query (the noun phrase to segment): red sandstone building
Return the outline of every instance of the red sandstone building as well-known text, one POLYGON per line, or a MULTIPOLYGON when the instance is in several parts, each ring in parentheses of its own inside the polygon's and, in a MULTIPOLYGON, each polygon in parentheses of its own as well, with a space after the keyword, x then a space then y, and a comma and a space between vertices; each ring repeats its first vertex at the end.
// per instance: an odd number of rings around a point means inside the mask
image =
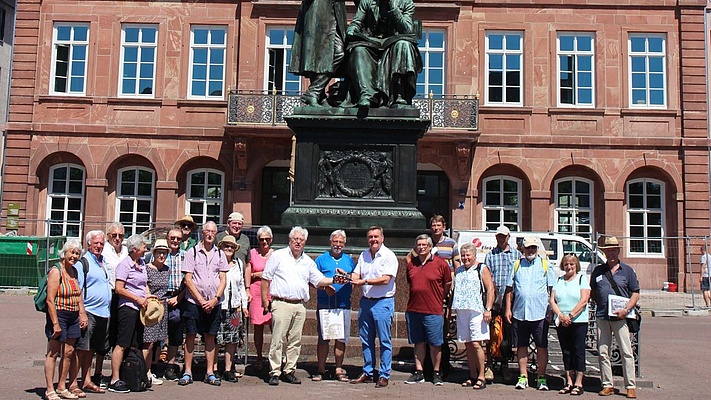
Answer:
MULTIPOLYGON (((573 0, 447 1, 415 1, 424 32, 420 44, 426 68, 420 79, 421 104, 430 104, 434 119, 450 119, 433 127, 419 144, 418 200, 423 214, 443 213, 454 229, 491 229, 504 222, 513 230, 574 232, 592 238, 597 231, 628 237, 622 258, 635 266, 645 288, 659 288, 663 281, 685 281, 685 250, 664 237, 703 236, 709 233, 709 151, 705 57, 705 0, 573 0), (479 120, 454 121, 452 94, 459 99, 479 96, 479 120)), ((197 221, 224 220, 232 210, 240 210, 251 224, 276 224, 289 201, 288 169, 293 135, 280 118, 306 83, 285 71, 299 1, 277 0, 179 2, 18 0, 3 192, 3 217, 8 203, 20 204, 21 233, 78 235, 107 221, 122 220, 130 233, 170 222, 189 212, 197 221), (31 221, 52 219, 49 225, 31 221)))

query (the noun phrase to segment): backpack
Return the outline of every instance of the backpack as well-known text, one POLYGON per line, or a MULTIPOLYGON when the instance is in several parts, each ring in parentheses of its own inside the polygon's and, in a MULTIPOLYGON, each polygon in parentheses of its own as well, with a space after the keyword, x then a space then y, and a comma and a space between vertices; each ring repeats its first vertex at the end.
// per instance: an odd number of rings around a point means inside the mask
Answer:
POLYGON ((133 347, 125 349, 124 357, 120 369, 120 379, 125 382, 131 392, 139 392, 146 391, 150 386, 147 375, 147 368, 141 351, 133 347))
MULTIPOLYGON (((34 302, 36 311, 46 313, 47 311, 47 303, 46 305, 47 297, 47 281, 49 270, 40 280, 38 285, 38 289, 34 297, 34 302)), ((60 273, 60 282, 61 280, 62 269, 56 265, 51 268, 58 268, 60 273)))
MULTIPOLYGON (((546 276, 548 272, 548 259, 546 258, 541 258, 544 272, 544 276, 546 276)), ((521 259, 519 259, 515 261, 514 266, 514 276, 520 267, 520 265, 521 259)))

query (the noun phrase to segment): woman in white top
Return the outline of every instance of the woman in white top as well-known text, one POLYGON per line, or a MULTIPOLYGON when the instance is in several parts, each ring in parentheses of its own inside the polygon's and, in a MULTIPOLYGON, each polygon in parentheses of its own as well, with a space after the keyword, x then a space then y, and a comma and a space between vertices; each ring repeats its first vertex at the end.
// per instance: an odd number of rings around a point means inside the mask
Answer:
POLYGON ((459 252, 463 265, 457 268, 455 272, 452 304, 451 309, 455 311, 457 316, 457 333, 458 341, 464 342, 470 371, 470 378, 461 386, 472 387, 477 390, 486 388, 485 371, 485 353, 482 342, 490 339, 489 326, 492 316, 491 311, 495 297, 493 280, 489 269, 482 263, 476 262, 476 247, 470 243, 460 246, 459 252))
POLYGON ((240 260, 232 257, 240 247, 232 235, 226 235, 218 245, 219 249, 224 252, 230 268, 226 275, 226 286, 221 307, 223 315, 220 329, 216 338, 218 343, 225 345, 225 371, 223 375, 224 380, 230 382, 237 382, 241 374, 235 373, 234 368, 235 353, 238 345, 243 339, 243 317, 249 317, 248 303, 244 279, 244 265, 240 260))
POLYGON ((588 329, 588 302, 590 295, 590 287, 588 278, 584 273, 580 273, 581 267, 578 257, 572 253, 561 258, 560 267, 565 273, 556 282, 552 289, 549 302, 552 310, 556 315, 555 320, 566 373, 566 386, 558 392, 562 394, 581 395, 583 391, 582 383, 584 373, 586 369, 585 360, 585 341, 588 329))

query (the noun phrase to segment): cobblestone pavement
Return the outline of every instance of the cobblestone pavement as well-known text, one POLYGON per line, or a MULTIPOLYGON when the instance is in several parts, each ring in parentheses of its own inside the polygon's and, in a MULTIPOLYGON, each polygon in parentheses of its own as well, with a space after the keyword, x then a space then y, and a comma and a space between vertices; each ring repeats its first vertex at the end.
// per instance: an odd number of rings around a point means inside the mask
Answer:
MULTIPOLYGON (((213 387, 200 382, 182 388, 173 382, 168 382, 147 393, 88 395, 88 399, 183 399, 242 397, 270 399, 307 399, 336 397, 363 398, 471 398, 509 399, 514 398, 541 399, 559 398, 555 391, 539 392, 532 389, 517 392, 512 385, 497 382, 488 386, 483 392, 459 386, 469 373, 464 369, 455 368, 443 387, 436 387, 429 383, 414 385, 404 384, 412 368, 407 364, 395 365, 390 386, 378 390, 372 385, 352 385, 332 381, 312 382, 308 379, 309 372, 314 372, 315 364, 307 362, 299 364, 297 374, 304 382, 300 385, 290 385, 282 382, 278 387, 270 387, 259 377, 251 375, 252 367, 247 367, 247 376, 235 384, 225 382, 221 387, 213 387)), ((707 399, 711 367, 707 362, 711 357, 710 335, 711 317, 648 318, 644 318, 641 342, 641 371, 645 382, 653 382, 653 387, 638 388, 638 398, 673 399, 707 399)), ((33 309, 31 295, 0 295, 0 334, 3 338, 0 356, 0 392, 6 399, 40 399, 44 391, 42 366, 46 341, 43 332, 44 316, 33 309)), ((587 396, 598 396, 594 392, 599 389, 597 366, 592 362, 585 383, 587 396)), ((563 386, 554 360, 548 371, 551 389, 563 386)), ((359 371, 360 360, 355 356, 347 361, 349 376, 356 376, 359 371)))

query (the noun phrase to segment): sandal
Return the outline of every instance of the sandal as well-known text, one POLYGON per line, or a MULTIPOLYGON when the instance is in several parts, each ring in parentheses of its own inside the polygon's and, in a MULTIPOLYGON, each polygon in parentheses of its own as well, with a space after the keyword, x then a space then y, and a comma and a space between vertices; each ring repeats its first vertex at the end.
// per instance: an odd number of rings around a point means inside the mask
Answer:
POLYGON ((463 387, 472 387, 474 383, 475 382, 471 379, 469 379, 467 380, 460 385, 463 387))
POLYGON ((567 384, 569 385, 564 386, 558 393, 559 394, 570 394, 573 389, 573 385, 567 384))
POLYGON ((193 380, 191 375, 186 373, 179 379, 178 384, 178 385, 183 386, 185 386, 193 383, 193 380))
POLYGON ((72 389, 70 388, 69 390, 79 398, 86 398, 86 394, 83 390, 78 387, 76 387, 72 389))
POLYGON ((324 380, 323 379, 323 375, 325 375, 325 373, 320 372, 313 375, 312 374, 311 380, 316 382, 324 380))
POLYGON ((220 386, 221 384, 221 380, 222 379, 218 378, 214 373, 207 376, 206 377, 204 381, 206 383, 215 386, 220 386))
POLYGON ((570 393, 570 395, 577 396, 583 395, 584 391, 582 386, 576 386, 578 385, 574 386, 570 393))
POLYGON ((90 384, 88 384, 82 388, 83 391, 88 393, 97 394, 102 394, 106 392, 104 389, 102 389, 91 382, 88 383, 90 384))
POLYGON ((57 391, 57 393, 61 399, 78 399, 79 397, 75 394, 71 392, 67 389, 63 389, 65 390, 57 391))
POLYGON ((46 392, 45 395, 46 400, 60 400, 60 398, 56 391, 48 391, 50 392, 46 392))
POLYGON ((338 373, 335 375, 335 379, 340 382, 349 382, 349 379, 346 373, 338 373))
POLYGON ((487 384, 486 383, 485 379, 477 379, 476 383, 473 385, 473 389, 476 390, 480 390, 485 389, 487 384))

